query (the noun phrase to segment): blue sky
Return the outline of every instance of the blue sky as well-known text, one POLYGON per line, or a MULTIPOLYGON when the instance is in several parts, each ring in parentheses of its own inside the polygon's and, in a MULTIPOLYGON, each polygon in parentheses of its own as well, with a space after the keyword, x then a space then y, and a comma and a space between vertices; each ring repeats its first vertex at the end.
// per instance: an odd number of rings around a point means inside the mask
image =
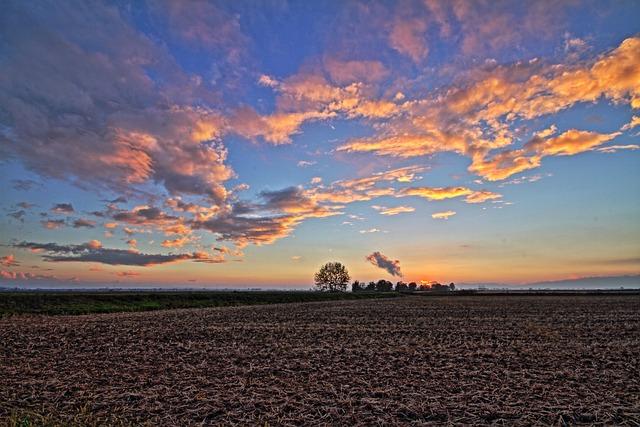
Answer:
POLYGON ((346 263, 354 279, 521 283, 582 277, 640 274, 640 112, 639 2, 484 2, 480 1, 326 2, 156 2, 9 2, 0 20, 0 144, 2 284, 13 286, 100 284, 182 286, 308 286, 318 265, 334 259, 346 263), (397 269, 370 261, 376 251, 397 269))

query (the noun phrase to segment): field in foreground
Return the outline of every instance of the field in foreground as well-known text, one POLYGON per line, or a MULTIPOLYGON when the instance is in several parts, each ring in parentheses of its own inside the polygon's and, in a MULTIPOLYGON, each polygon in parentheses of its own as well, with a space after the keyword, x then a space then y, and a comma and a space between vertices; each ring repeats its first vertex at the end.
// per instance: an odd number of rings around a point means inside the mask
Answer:
POLYGON ((74 316, 11 316, 0 321, 0 417, 11 424, 137 424, 160 425, 210 424, 286 425, 315 424, 379 424, 438 423, 487 424, 491 423, 546 424, 600 423, 638 425, 640 418, 640 296, 409 296, 402 298, 74 316))
POLYGON ((0 292, 0 317, 18 314, 44 314, 49 315, 105 313, 161 310, 166 309, 217 307, 282 303, 290 303, 395 297, 399 295, 393 292, 381 293, 339 293, 296 291, 105 291, 20 291, 18 292, 0 292))

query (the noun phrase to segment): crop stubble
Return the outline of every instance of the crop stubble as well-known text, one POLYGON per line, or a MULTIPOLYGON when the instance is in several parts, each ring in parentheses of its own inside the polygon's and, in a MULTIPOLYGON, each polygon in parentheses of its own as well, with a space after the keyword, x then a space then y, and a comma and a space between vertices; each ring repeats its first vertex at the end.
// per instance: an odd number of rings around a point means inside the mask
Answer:
POLYGON ((28 419, 37 423, 182 425, 189 424, 247 424, 251 425, 461 423, 477 424, 594 423, 640 425, 640 296, 464 296, 430 297, 410 296, 386 300, 367 300, 73 316, 16 316, 0 320, 0 419, 12 424, 28 419))

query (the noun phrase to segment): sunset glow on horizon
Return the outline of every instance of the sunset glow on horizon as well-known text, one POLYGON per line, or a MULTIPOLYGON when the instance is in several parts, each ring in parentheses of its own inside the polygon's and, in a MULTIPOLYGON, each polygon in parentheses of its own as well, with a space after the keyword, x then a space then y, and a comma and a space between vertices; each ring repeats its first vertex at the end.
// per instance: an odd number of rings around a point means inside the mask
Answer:
POLYGON ((320 264, 337 260, 346 265, 353 279, 522 284, 578 278, 640 275, 640 1, 516 2, 423 0, 390 2, 348 1, 307 2, 193 1, 44 1, 7 3, 0 14, 0 172, 2 191, 0 230, 0 286, 22 287, 57 286, 309 287, 320 264))

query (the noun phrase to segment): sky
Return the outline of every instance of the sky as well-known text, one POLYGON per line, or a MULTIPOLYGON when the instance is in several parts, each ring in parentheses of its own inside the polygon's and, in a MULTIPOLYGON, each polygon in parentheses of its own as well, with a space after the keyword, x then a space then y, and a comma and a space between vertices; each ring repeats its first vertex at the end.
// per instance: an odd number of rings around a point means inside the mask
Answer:
POLYGON ((309 287, 319 266, 332 260, 345 263, 353 279, 527 284, 531 282, 640 274, 640 2, 634 1, 214 1, 8 1, 0 14, 0 284, 14 287, 67 286, 309 287))

